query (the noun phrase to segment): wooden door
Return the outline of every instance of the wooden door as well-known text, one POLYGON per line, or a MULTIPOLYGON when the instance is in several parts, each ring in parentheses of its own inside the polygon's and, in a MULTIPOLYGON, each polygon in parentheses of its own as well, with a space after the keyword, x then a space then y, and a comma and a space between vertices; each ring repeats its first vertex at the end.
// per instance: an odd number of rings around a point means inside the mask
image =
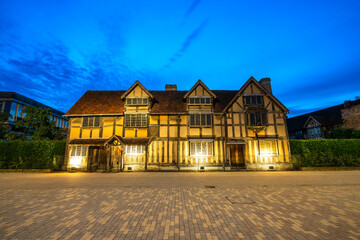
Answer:
POLYGON ((240 144, 232 144, 234 145, 229 145, 230 152, 230 156, 231 166, 234 167, 243 167, 245 162, 244 159, 244 145, 240 144))

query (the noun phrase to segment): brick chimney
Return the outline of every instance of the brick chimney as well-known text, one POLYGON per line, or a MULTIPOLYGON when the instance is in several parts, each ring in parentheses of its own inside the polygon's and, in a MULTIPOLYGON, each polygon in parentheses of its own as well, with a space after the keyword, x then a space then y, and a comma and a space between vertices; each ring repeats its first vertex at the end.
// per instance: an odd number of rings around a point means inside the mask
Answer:
POLYGON ((269 78, 263 78, 258 82, 265 88, 266 88, 269 93, 272 93, 271 83, 271 79, 269 78))
POLYGON ((175 84, 166 84, 165 87, 165 91, 177 91, 177 85, 175 84))

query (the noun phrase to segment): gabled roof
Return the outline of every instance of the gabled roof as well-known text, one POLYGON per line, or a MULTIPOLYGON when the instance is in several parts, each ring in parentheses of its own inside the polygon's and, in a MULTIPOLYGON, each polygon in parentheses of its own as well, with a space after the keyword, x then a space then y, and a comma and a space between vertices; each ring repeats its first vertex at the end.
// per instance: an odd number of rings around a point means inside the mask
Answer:
POLYGON ((285 111, 285 113, 289 113, 289 110, 271 93, 263 86, 252 76, 251 76, 246 83, 242 86, 238 92, 234 97, 224 109, 224 112, 231 106, 244 91, 248 86, 252 83, 256 84, 259 88, 267 94, 267 96, 271 98, 279 107, 285 111))
POLYGON ((309 116, 304 125, 303 128, 307 128, 306 127, 310 120, 312 120, 316 122, 321 125, 321 123, 312 116, 309 116))
POLYGON ((288 128, 289 131, 294 131, 303 129, 306 123, 310 116, 315 120, 321 124, 322 126, 339 124, 343 123, 343 121, 341 113, 341 109, 345 108, 344 107, 344 104, 340 104, 335 106, 320 110, 312 112, 298 116, 290 118, 287 120, 288 128))
POLYGON ((199 79, 193 87, 184 95, 184 99, 185 99, 195 90, 197 86, 201 85, 212 97, 217 98, 217 97, 203 82, 199 79))
POLYGON ((136 86, 140 86, 142 89, 143 90, 152 98, 153 98, 153 95, 149 92, 148 91, 137 79, 134 84, 121 96, 121 99, 125 98, 136 86))

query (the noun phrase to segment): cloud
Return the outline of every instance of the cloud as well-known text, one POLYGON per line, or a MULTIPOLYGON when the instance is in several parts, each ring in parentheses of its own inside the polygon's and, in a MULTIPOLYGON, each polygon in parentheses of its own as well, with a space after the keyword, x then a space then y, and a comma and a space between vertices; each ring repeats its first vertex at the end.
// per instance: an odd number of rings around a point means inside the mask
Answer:
POLYGON ((198 38, 198 37, 207 24, 208 23, 208 19, 206 19, 189 35, 187 37, 183 43, 181 48, 174 54, 169 58, 168 63, 167 63, 160 69, 162 70, 166 68, 170 67, 171 64, 177 61, 177 59, 183 56, 183 55, 191 45, 196 38, 198 38))
POLYGON ((188 9, 186 13, 185 14, 185 18, 187 18, 197 7, 201 2, 203 0, 193 0, 192 4, 191 5, 188 9))

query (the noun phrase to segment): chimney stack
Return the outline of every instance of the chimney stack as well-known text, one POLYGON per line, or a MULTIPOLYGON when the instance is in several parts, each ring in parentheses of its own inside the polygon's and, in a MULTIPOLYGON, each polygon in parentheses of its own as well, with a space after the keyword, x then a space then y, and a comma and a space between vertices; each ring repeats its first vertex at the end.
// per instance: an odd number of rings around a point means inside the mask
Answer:
POLYGON ((270 93, 272 93, 271 82, 270 78, 263 78, 258 82, 270 93))
POLYGON ((165 91, 177 91, 177 85, 175 84, 166 84, 165 87, 165 91))

